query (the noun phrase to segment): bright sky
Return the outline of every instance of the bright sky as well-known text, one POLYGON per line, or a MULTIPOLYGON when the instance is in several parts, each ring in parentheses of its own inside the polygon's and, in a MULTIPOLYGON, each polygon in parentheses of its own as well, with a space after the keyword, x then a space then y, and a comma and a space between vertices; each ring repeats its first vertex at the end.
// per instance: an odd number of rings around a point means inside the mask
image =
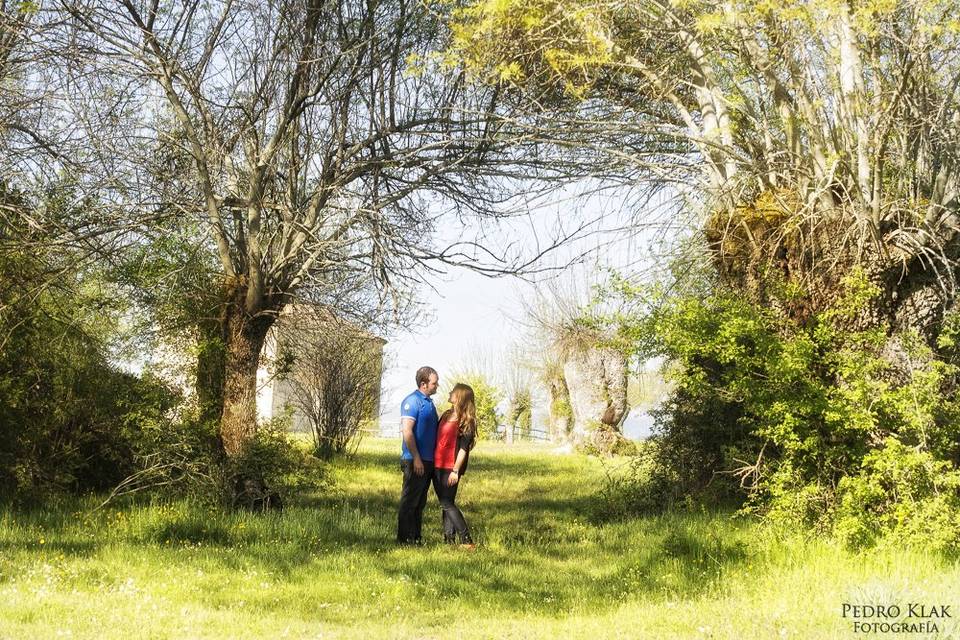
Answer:
MULTIPOLYGON (((515 277, 489 278, 464 268, 457 268, 430 282, 438 290, 424 302, 433 321, 387 337, 381 406, 381 430, 386 434, 399 429, 399 406, 403 398, 415 388, 414 376, 417 368, 426 364, 438 370, 443 388, 446 376, 469 369, 478 357, 487 368, 500 365, 522 334, 514 319, 522 317, 523 300, 536 296, 538 285, 515 277)), ((600 247, 587 263, 554 276, 563 281, 577 283, 580 289, 587 289, 583 282, 599 268, 610 267, 625 270, 642 259, 644 252, 638 239, 619 231, 615 234, 599 234, 582 240, 563 250, 558 257, 558 265, 589 248, 600 247)), ((446 399, 435 398, 439 407, 446 399)))
POLYGON ((500 347, 511 341, 512 327, 505 314, 517 304, 516 288, 518 283, 516 278, 491 279, 465 269, 457 269, 443 279, 432 282, 439 292, 427 302, 433 321, 392 337, 386 347, 383 387, 383 403, 384 419, 391 424, 399 424, 399 406, 403 397, 415 389, 414 375, 419 366, 428 365, 438 370, 443 384, 444 376, 470 368, 471 352, 500 347))

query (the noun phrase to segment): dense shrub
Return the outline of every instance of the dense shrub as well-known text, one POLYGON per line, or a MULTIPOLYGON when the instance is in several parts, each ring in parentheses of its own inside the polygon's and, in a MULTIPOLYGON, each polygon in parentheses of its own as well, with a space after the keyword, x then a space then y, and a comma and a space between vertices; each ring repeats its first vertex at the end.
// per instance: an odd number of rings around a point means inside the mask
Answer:
POLYGON ((945 551, 960 552, 960 471, 947 461, 937 459, 928 451, 906 446, 894 437, 889 437, 881 447, 871 451, 864 459, 859 473, 841 479, 837 490, 838 496, 835 530, 839 538, 852 547, 870 546, 878 542, 919 544, 945 551))
POLYGON ((278 508, 277 499, 288 502, 295 500, 309 490, 323 486, 329 482, 326 464, 313 455, 306 441, 298 441, 289 431, 289 418, 276 418, 260 426, 255 436, 240 455, 223 463, 221 483, 221 495, 225 503, 235 506, 278 508), (274 500, 273 504, 256 505, 257 500, 274 500))
POLYGON ((102 490, 115 485, 135 469, 134 454, 144 421, 161 420, 176 401, 176 395, 155 380, 137 377, 116 367, 108 357, 110 340, 117 335, 119 309, 94 274, 49 277, 57 265, 38 252, 6 250, 0 253, 0 269, 8 279, 0 290, 0 457, 0 491, 6 498, 37 499, 55 492, 102 490))
POLYGON ((620 323, 620 339, 634 342, 640 355, 664 355, 675 391, 660 410, 650 460, 643 462, 651 486, 642 492, 633 487, 639 505, 652 509, 684 496, 711 502, 731 497, 746 500, 745 509, 777 524, 834 533, 853 546, 891 540, 933 543, 944 548, 955 545, 960 533, 957 459, 960 437, 956 380, 959 368, 945 355, 952 333, 946 331, 939 354, 913 334, 886 335, 881 329, 853 330, 843 328, 870 297, 877 294, 862 275, 854 272, 843 281, 846 295, 827 310, 799 326, 738 296, 717 290, 703 297, 663 297, 640 318, 620 323))
MULTIPOLYGON (((148 332, 136 322, 144 320, 136 304, 154 307, 154 317, 175 316, 167 331, 209 314, 202 296, 186 295, 153 298, 165 273, 164 251, 156 247, 123 267, 137 271, 137 278, 91 259, 91 255, 66 249, 46 250, 42 237, 14 217, 0 219, 0 498, 35 503, 61 492, 102 492, 107 502, 118 497, 159 492, 195 498, 208 502, 229 503, 241 463, 275 492, 291 494, 308 483, 311 487, 324 481, 323 467, 283 432, 283 424, 267 424, 241 460, 224 461, 217 438, 216 418, 211 418, 202 398, 189 407, 180 395, 147 370, 135 375, 118 364, 143 350, 133 338, 148 332), (145 292, 139 301, 129 298, 130 288, 145 292)), ((202 264, 189 268, 195 287, 203 282, 202 264)), ((0 200, 6 197, 0 183, 0 200)))
POLYGON ((146 415, 139 411, 130 416, 137 424, 136 438, 132 438, 132 463, 130 472, 111 488, 106 501, 135 494, 139 497, 155 496, 185 498, 201 503, 220 504, 225 501, 224 494, 225 474, 217 440, 216 424, 196 417, 197 408, 179 412, 177 419, 171 419, 169 415, 146 415))
POLYGON ((447 400, 450 392, 455 384, 460 383, 466 384, 473 388, 474 392, 477 416, 477 439, 499 439, 504 435, 496 430, 501 419, 496 408, 503 398, 502 392, 483 373, 476 371, 468 371, 453 374, 445 377, 444 388, 440 389, 434 399, 437 409, 441 413, 450 406, 447 400))
POLYGON ((310 491, 326 487, 330 481, 327 466, 311 454, 309 442, 289 432, 289 417, 276 418, 262 425, 242 454, 231 459, 224 457, 217 441, 217 424, 197 417, 202 412, 195 406, 187 409, 179 420, 142 420, 139 435, 133 442, 132 471, 117 484, 105 498, 104 504, 120 498, 139 497, 179 498, 214 508, 280 509, 283 504, 295 503, 310 491))

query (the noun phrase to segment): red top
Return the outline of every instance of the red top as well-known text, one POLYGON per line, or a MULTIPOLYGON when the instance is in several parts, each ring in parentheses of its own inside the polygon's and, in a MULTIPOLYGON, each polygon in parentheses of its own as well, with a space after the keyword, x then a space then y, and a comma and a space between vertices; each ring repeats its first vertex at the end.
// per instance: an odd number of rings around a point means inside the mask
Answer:
POLYGON ((448 470, 453 469, 456 458, 459 429, 459 421, 447 419, 443 419, 438 426, 436 445, 434 455, 434 462, 435 468, 448 470))

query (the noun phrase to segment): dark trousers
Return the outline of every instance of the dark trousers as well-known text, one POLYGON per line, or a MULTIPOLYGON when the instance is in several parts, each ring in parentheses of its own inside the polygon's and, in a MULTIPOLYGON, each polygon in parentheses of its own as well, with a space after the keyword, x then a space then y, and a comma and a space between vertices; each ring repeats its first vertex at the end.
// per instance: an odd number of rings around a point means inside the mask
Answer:
POLYGON ((401 465, 403 480, 398 517, 397 541, 403 543, 417 543, 421 541, 422 520, 434 467, 433 461, 423 461, 424 473, 421 477, 414 472, 412 460, 402 460, 401 465))
POLYGON ((472 543, 467 524, 462 513, 455 503, 456 495, 459 483, 452 486, 448 484, 450 470, 442 469, 436 469, 433 474, 433 486, 441 506, 444 538, 447 542, 455 542, 458 535, 462 543, 472 543))

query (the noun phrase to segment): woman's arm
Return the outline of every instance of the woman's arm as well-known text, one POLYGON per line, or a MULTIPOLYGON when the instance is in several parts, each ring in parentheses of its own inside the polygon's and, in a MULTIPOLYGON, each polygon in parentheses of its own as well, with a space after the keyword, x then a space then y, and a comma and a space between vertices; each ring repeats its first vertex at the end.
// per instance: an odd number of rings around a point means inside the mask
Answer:
POLYGON ((463 448, 458 448, 456 459, 453 466, 453 469, 450 474, 448 481, 448 485, 451 486, 456 485, 459 479, 459 474, 467 458, 467 450, 463 448))

